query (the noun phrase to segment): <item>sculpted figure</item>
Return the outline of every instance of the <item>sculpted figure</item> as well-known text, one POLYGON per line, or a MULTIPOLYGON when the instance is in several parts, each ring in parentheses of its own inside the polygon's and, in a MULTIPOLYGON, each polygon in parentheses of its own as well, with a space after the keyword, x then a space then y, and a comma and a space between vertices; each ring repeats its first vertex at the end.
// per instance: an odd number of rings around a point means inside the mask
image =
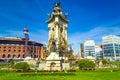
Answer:
POLYGON ((56 45, 55 41, 52 41, 52 46, 50 52, 56 52, 56 45))

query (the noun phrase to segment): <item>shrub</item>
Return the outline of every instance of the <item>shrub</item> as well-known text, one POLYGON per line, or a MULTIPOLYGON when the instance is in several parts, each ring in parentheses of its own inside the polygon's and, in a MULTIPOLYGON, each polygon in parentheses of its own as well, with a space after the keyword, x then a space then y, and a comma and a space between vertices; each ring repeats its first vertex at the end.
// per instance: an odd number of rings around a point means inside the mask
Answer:
POLYGON ((13 68, 15 64, 15 61, 11 60, 13 61, 10 61, 10 65, 12 69, 13 68))
POLYGON ((120 68, 120 62, 109 62, 109 64, 114 65, 118 68, 120 68))
POLYGON ((6 63, 0 63, 0 67, 3 66, 8 66, 10 64, 6 63))
POLYGON ((102 59, 102 64, 104 65, 108 64, 108 61, 106 59, 102 59))
POLYGON ((30 67, 27 62, 18 62, 20 63, 16 63, 14 67, 15 69, 19 69, 28 70, 30 69, 30 67))
POLYGON ((79 70, 80 69, 82 69, 85 68, 83 69, 88 68, 95 68, 96 65, 95 64, 93 61, 86 59, 82 59, 78 61, 79 70))

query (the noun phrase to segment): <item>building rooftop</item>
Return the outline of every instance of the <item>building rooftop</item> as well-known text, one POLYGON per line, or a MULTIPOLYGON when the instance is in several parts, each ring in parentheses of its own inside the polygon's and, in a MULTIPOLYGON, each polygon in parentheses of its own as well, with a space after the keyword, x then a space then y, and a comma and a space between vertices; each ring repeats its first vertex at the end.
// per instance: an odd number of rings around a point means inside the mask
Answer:
MULTIPOLYGON (((3 37, 5 38, 0 38, 0 44, 21 44, 19 43, 24 44, 25 39, 24 38, 16 37, 3 37)), ((35 41, 28 40, 28 45, 34 45, 32 44, 37 45, 43 46, 43 44, 35 41)))

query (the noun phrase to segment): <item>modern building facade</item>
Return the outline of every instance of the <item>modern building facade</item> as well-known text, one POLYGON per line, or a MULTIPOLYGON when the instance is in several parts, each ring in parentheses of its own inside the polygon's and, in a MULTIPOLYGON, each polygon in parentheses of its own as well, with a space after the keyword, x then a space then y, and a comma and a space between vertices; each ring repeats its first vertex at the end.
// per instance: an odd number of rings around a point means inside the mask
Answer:
POLYGON ((77 53, 75 57, 77 58, 75 59, 82 59, 81 52, 81 48, 80 48, 77 53))
MULTIPOLYGON (((15 59, 16 60, 21 59, 21 60, 25 58, 26 57, 26 53, 25 48, 26 47, 25 44, 25 39, 13 37, 8 37, 6 38, 0 38, 0 59, 4 61, 8 59, 15 59)), ((28 44, 28 49, 27 53, 30 54, 31 57, 36 58, 40 58, 38 59, 44 58, 44 48, 43 44, 33 41, 30 41, 29 39, 28 44)))
POLYGON ((98 45, 96 46, 95 47, 95 54, 96 58, 99 58, 97 59, 102 58, 103 58, 102 45, 98 45))
POLYGON ((106 36, 102 37, 102 42, 103 50, 104 58, 110 61, 115 61, 119 60, 120 62, 120 37, 113 35, 108 35, 110 36, 106 36))
POLYGON ((82 44, 81 45, 81 56, 84 58, 91 59, 95 59, 96 58, 95 53, 95 44, 94 40, 87 40, 82 44))

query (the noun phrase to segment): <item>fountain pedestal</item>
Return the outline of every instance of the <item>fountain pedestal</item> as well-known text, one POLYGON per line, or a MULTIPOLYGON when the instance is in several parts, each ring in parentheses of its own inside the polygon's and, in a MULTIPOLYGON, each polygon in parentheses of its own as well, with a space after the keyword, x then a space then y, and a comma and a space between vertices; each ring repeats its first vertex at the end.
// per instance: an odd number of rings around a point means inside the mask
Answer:
POLYGON ((61 58, 60 56, 59 58, 59 54, 56 52, 51 52, 50 54, 46 59, 46 70, 50 71, 51 70, 57 71, 62 69, 62 65, 63 61, 61 58))

